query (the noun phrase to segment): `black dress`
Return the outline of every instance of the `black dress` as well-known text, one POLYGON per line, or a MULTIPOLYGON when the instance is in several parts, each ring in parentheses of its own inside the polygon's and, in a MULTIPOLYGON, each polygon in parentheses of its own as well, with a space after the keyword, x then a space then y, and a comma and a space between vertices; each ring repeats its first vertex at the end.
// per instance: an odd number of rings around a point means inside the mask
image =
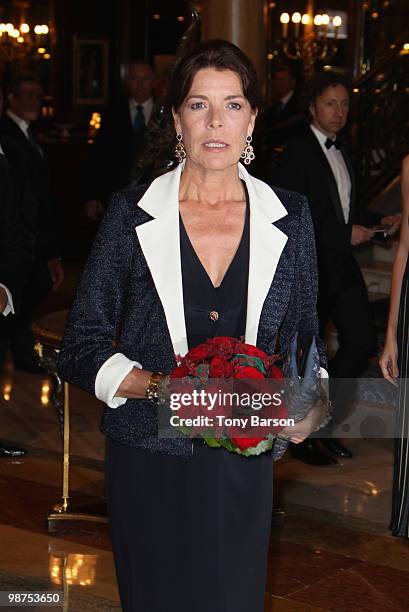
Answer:
POLYGON ((409 369, 409 261, 408 259, 402 283, 397 335, 399 354, 399 384, 397 430, 395 445, 394 470, 393 476, 391 530, 393 535, 409 539, 409 433, 409 386, 408 381, 409 369))
MULTIPOLYGON (((107 491, 112 540, 122 606, 126 612, 263 612, 264 591, 272 505, 272 459, 270 453, 250 458, 241 457, 222 449, 211 449, 198 440, 194 442, 194 451, 191 459, 157 453, 125 446, 108 438, 107 443, 107 491)), ((245 331, 249 252, 249 206, 247 202, 245 227, 238 250, 220 286, 214 288, 190 242, 181 221, 180 236, 185 318, 189 349, 215 335, 243 336, 245 331)))

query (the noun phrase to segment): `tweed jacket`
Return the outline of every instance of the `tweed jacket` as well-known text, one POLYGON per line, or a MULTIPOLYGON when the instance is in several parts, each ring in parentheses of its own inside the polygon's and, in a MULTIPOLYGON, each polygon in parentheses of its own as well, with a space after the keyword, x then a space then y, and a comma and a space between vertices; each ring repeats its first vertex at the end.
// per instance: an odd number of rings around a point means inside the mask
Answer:
MULTIPOLYGON (((59 370, 62 378, 94 394, 97 374, 108 360, 122 362, 138 361, 146 370, 169 372, 176 366, 176 355, 183 355, 188 351, 184 314, 180 253, 178 196, 181 171, 179 167, 145 186, 116 193, 104 218, 82 275, 66 326, 59 358, 59 370)), ((250 176, 244 167, 239 163, 239 176, 246 183, 250 205, 250 251, 245 341, 256 345, 268 353, 286 351, 295 332, 308 339, 319 331, 316 311, 317 277, 313 227, 306 198, 296 193, 273 189, 265 183, 250 176)), ((128 400, 117 408, 105 407, 101 428, 107 435, 124 444, 187 457, 191 455, 192 445, 188 439, 160 439, 157 434, 158 415, 156 407, 149 400, 128 400)), ((325 356, 322 352, 322 363, 325 367, 325 356)))

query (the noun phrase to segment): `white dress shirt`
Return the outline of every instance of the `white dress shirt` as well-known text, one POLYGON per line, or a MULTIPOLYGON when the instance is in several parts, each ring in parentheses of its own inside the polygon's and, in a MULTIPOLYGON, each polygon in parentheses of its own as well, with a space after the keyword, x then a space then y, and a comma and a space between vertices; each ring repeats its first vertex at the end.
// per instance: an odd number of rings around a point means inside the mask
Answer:
POLYGON ((143 113, 145 122, 145 126, 148 124, 152 113, 153 105, 153 98, 149 98, 149 99, 142 103, 137 103, 133 98, 129 98, 129 106, 131 122, 132 126, 134 123, 135 117, 137 113, 137 106, 141 105, 143 109, 143 113))
POLYGON ((348 223, 350 211, 351 187, 351 179, 341 151, 334 146, 329 149, 324 145, 328 137, 317 128, 312 123, 310 126, 312 131, 316 137, 327 159, 330 166, 336 182, 341 203, 345 223, 348 223))
POLYGON ((294 94, 294 90, 290 90, 285 96, 281 98, 280 99, 281 108, 283 109, 288 103, 290 101, 294 94))

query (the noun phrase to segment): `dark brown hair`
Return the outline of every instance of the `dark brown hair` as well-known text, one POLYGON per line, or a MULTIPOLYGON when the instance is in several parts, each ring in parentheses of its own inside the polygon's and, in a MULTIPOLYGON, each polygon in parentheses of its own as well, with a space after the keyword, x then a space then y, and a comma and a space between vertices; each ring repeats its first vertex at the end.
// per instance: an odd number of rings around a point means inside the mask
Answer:
POLYGON ((213 68, 217 70, 230 70, 236 73, 241 81, 244 95, 253 110, 259 109, 261 101, 257 73, 251 61, 243 51, 235 45, 225 40, 219 39, 213 39, 201 43, 180 60, 173 73, 168 98, 169 105, 177 112, 188 94, 194 78, 198 71, 204 68, 213 68))

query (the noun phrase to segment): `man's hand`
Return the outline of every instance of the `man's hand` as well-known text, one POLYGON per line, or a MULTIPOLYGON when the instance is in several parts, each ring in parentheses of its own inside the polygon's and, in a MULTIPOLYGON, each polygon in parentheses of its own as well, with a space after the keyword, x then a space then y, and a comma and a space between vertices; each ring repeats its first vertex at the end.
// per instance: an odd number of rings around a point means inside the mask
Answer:
POLYGON ((47 264, 49 269, 53 284, 52 290, 56 292, 61 285, 64 279, 64 273, 62 265, 58 259, 50 259, 47 264))
POLYGON ((363 226, 354 224, 352 226, 351 241, 351 245, 354 246, 364 243, 372 239, 374 235, 373 231, 363 226))
POLYGON ((104 207, 102 202, 98 200, 90 200, 85 203, 85 210, 86 214, 90 219, 94 221, 98 221, 102 216, 104 212, 104 207))
POLYGON ((4 287, 0 287, 0 313, 1 315, 4 311, 8 303, 8 297, 4 287))
POLYGON ((401 223, 401 215, 390 215, 382 218, 380 222, 383 225, 391 226, 387 231, 386 229, 385 234, 390 235, 394 235, 399 228, 401 223))

